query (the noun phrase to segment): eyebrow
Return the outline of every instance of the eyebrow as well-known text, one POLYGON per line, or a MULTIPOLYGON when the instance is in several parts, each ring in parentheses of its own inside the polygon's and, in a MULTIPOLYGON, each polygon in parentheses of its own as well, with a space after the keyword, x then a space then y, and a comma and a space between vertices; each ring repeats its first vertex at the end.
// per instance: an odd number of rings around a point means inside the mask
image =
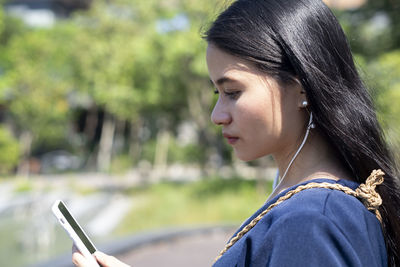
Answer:
POLYGON ((219 78, 216 82, 216 84, 220 86, 225 83, 232 82, 237 82, 237 80, 227 77, 223 77, 219 78))

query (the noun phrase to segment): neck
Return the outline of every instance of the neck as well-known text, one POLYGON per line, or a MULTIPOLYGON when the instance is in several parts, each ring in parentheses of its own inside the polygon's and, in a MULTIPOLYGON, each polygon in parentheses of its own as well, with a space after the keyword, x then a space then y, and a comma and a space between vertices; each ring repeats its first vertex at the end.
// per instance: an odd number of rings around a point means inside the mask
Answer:
MULTIPOLYGON (((272 198, 287 188, 306 181, 318 178, 326 178, 336 180, 343 179, 347 179, 351 180, 351 176, 342 165, 335 156, 334 150, 324 138, 319 134, 317 130, 312 130, 304 146, 283 178, 270 196, 272 198)), ((275 153, 273 156, 278 166, 280 175, 284 174, 291 160, 300 146, 302 139, 298 142, 296 142, 295 146, 287 149, 288 152, 275 153)))

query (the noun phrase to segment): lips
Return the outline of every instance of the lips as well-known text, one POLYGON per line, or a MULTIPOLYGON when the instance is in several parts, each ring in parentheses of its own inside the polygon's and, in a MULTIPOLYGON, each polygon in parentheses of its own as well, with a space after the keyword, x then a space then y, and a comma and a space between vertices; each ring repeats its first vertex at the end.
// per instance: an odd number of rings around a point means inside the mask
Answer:
POLYGON ((239 139, 240 138, 224 133, 223 132, 223 137, 227 139, 227 141, 230 145, 234 145, 239 139))

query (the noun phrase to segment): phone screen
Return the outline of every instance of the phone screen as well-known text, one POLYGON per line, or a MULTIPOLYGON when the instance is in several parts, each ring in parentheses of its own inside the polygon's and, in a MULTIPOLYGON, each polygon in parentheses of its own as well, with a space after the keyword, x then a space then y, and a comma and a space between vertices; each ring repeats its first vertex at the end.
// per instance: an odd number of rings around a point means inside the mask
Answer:
POLYGON ((97 251, 96 250, 94 246, 84 233, 80 226, 79 226, 63 203, 60 200, 58 207, 61 212, 71 226, 82 241, 90 253, 92 254, 97 251))

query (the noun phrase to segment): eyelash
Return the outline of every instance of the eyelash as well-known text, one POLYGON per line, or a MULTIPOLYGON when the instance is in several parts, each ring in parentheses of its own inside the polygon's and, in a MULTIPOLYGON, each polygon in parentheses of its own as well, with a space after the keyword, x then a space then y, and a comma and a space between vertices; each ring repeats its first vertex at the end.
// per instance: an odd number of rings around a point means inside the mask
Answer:
MULTIPOLYGON (((235 100, 233 99, 237 99, 240 93, 240 91, 235 91, 231 92, 224 92, 224 95, 228 96, 229 98, 235 100)), ((216 88, 214 91, 214 94, 219 94, 219 92, 216 88)))
POLYGON ((240 91, 234 91, 232 92, 225 92, 225 95, 229 97, 229 98, 234 100, 238 98, 240 93, 240 91))

